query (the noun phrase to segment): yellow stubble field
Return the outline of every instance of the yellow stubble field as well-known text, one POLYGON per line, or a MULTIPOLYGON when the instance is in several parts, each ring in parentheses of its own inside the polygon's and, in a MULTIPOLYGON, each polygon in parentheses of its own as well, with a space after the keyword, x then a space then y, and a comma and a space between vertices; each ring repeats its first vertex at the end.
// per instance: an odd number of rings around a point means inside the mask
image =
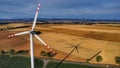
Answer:
MULTIPOLYGON (((43 33, 39 35, 49 46, 53 48, 55 52, 59 52, 58 53, 54 58, 59 59, 61 59, 70 52, 73 48, 69 48, 70 46, 74 46, 79 44, 80 43, 81 43, 79 47, 79 52, 78 54, 75 50, 72 54, 67 60, 75 61, 86 62, 86 59, 88 59, 95 55, 97 52, 101 51, 100 55, 103 57, 103 61, 100 63, 111 64, 115 64, 115 56, 120 56, 120 28, 118 27, 113 26, 89 25, 70 25, 64 24, 60 25, 50 24, 38 24, 35 29, 42 32, 43 33)), ((26 35, 14 38, 15 39, 7 39, 7 37, 6 36, 12 33, 15 33, 28 30, 30 29, 30 27, 28 28, 24 28, 11 30, 7 32, 1 32, 0 41, 0 49, 8 49, 12 48, 19 49, 29 49, 29 35, 26 35)), ((39 54, 41 50, 47 50, 44 46, 40 46, 43 44, 39 43, 35 38, 35 46, 34 44, 35 50, 35 54, 36 56, 40 56, 39 54)), ((94 57, 90 62, 93 63, 97 63, 94 57)), ((18 26, 18 24, 14 24, 14 28, 16 26, 18 26)))

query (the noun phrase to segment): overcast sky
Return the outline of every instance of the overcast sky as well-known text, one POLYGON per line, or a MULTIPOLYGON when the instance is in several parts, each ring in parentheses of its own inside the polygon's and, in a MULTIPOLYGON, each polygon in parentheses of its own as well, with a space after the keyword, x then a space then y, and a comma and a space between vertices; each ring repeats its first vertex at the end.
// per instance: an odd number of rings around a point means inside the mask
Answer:
POLYGON ((120 19, 120 0, 0 0, 0 19, 4 19, 19 18, 33 18, 35 13, 35 12, 38 2, 42 3, 41 4, 39 15, 38 17, 41 18, 72 18, 77 19, 75 18, 80 19, 120 19))

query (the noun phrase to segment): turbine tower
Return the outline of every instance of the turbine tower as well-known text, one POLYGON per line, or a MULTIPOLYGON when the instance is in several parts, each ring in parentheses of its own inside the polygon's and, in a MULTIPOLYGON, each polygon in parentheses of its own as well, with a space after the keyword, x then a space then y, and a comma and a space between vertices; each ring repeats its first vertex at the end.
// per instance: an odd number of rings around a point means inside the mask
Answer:
POLYGON ((33 41, 33 37, 34 35, 36 39, 37 38, 45 47, 46 45, 46 49, 47 47, 51 52, 52 50, 40 37, 36 34, 34 30, 36 23, 36 22, 38 15, 40 7, 40 3, 39 2, 36 12, 33 23, 32 28, 30 31, 27 31, 15 34, 7 36, 9 37, 7 38, 9 38, 21 35, 30 34, 30 46, 31 60, 31 68, 34 68, 34 49, 33 44, 34 46, 33 41))

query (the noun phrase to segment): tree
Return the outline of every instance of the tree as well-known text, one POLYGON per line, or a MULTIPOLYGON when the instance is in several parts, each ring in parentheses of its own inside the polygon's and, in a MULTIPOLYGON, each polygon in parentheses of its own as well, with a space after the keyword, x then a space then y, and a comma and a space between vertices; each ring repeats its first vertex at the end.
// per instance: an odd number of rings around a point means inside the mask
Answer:
POLYGON ((9 52, 11 54, 15 54, 15 50, 14 49, 10 49, 9 52))
POLYGON ((96 60, 98 63, 102 61, 103 60, 102 56, 98 55, 96 58, 96 60))
POLYGON ((1 50, 1 55, 4 55, 5 53, 5 51, 3 50, 1 50))
POLYGON ((29 50, 25 50, 25 54, 28 54, 29 52, 29 50))
POLYGON ((52 52, 48 52, 46 53, 48 57, 53 57, 53 56, 52 52))
POLYGON ((45 51, 41 51, 40 53, 42 56, 46 56, 46 52, 45 51))
POLYGON ((20 50, 15 53, 17 54, 28 54, 29 50, 20 50))
POLYGON ((48 58, 54 57, 57 53, 50 52, 42 51, 39 53, 43 56, 50 57, 48 58))
POLYGON ((120 57, 118 56, 115 57, 115 62, 120 65, 120 57))

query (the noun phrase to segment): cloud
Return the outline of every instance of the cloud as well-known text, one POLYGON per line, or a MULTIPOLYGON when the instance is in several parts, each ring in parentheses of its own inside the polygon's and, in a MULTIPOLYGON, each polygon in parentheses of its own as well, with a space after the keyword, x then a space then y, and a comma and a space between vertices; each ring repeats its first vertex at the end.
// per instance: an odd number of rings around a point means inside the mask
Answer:
POLYGON ((1 11, 0 9, 0 15, 2 15, 2 17, 0 17, 0 18, 21 18, 25 17, 29 18, 33 17, 33 15, 35 12, 37 4, 33 2, 33 4, 31 0, 31 2, 29 2, 22 0, 12 0, 14 1, 8 0, 4 0, 6 1, 0 1, 0 7, 1 11), (8 16, 9 17, 7 17, 7 16, 8 16))
MULTIPOLYGON (((99 0, 101 1, 95 0, 41 0, 40 3, 41 1, 41 6, 39 15, 40 19, 42 17, 52 17, 69 18, 77 18, 75 17, 79 18, 83 17, 88 18, 103 18, 101 17, 110 19, 112 18, 113 19, 119 18, 120 20, 120 7, 119 9, 120 3, 119 5, 120 1, 120 0, 99 0)), ((2 0, 4 1, 0 1, 0 10, 1 8, 0 13, 1 17, 0 18, 5 17, 7 17, 7 15, 9 15, 8 17, 14 18, 20 17, 23 18, 23 17, 30 18, 34 16, 38 1, 39 0, 28 0, 30 1, 26 0, 2 0)))

